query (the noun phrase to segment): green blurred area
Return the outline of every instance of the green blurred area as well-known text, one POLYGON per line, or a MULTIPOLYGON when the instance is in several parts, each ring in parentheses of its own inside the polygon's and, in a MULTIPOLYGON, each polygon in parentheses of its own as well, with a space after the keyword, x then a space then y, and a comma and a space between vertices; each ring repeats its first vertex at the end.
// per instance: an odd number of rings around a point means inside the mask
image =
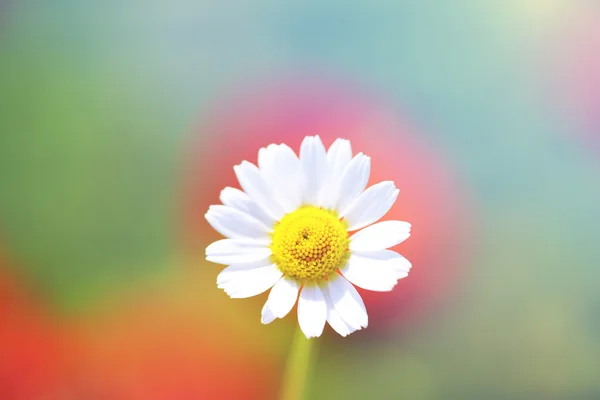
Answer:
MULTIPOLYGON (((65 309, 85 305, 112 285, 121 285, 148 273, 152 266, 161 265, 169 253, 173 236, 178 186, 179 140, 185 132, 184 124, 173 120, 160 106, 165 100, 149 94, 133 69, 114 68, 93 55, 86 43, 72 47, 49 35, 57 31, 29 20, 13 21, 9 14, 0 39, 0 194, 0 225, 6 252, 46 298, 65 309)), ((21 10, 7 9, 18 18, 21 10)), ((79 34, 64 27, 72 35, 79 34)))

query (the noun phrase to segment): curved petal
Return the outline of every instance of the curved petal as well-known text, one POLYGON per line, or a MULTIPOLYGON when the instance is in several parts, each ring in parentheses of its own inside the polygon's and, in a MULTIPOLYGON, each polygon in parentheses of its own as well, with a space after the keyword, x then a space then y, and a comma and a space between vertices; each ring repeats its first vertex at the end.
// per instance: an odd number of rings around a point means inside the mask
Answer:
POLYGON ((385 261, 387 266, 388 265, 394 270, 398 277, 398 279, 405 277, 412 268, 411 262, 404 257, 398 253, 392 250, 378 250, 380 251, 360 252, 354 252, 353 254, 364 258, 368 258, 373 260, 376 262, 380 262, 385 261))
POLYGON ((309 136, 305 137, 301 145, 300 152, 300 161, 304 176, 305 181, 304 196, 304 201, 311 205, 319 205, 321 188, 322 188, 323 179, 327 165, 326 152, 322 142, 318 135, 316 136, 309 136))
POLYGON ((327 164, 325 181, 322 193, 321 206, 326 209, 333 209, 336 207, 337 195, 342 174, 343 174, 344 170, 352 158, 352 151, 350 142, 345 139, 336 139, 327 152, 327 164))
POLYGON ((264 259, 245 263, 233 264, 225 268, 221 271, 217 277, 217 285, 221 285, 233 280, 237 279, 240 273, 244 273, 250 270, 258 269, 271 266, 273 264, 268 257, 264 259))
POLYGON ((261 312, 261 322, 264 324, 268 324, 275 320, 277 318, 274 314, 272 310, 269 308, 267 303, 265 303, 261 312))
POLYGON ((348 230, 352 231, 360 229, 375 222, 384 216, 392 206, 398 197, 399 191, 391 181, 385 181, 374 185, 365 190, 351 206, 346 210, 346 214, 340 214, 340 217, 344 217, 349 224, 348 230))
POLYGON ((379 291, 383 292, 392 290, 398 280, 407 276, 410 269, 410 263, 404 257, 393 251, 385 250, 366 253, 353 253, 350 257, 347 264, 341 269, 343 276, 353 284, 366 290, 379 291))
POLYGON ((212 227, 224 236, 230 238, 262 239, 269 240, 269 228, 257 220, 242 212, 234 208, 223 205, 211 205, 205 217, 212 227))
POLYGON ((283 318, 291 311, 297 299, 300 286, 295 280, 287 277, 282 277, 272 288, 267 301, 263 307, 262 316, 262 322, 265 324, 270 323, 273 319, 270 318, 283 318))
POLYGON ((248 195, 264 212, 275 220, 279 220, 285 213, 282 207, 275 199, 271 188, 255 165, 244 160, 241 164, 234 166, 234 170, 241 187, 248 195))
POLYGON ((238 210, 247 214, 263 223, 266 227, 271 227, 275 224, 276 220, 267 214, 244 192, 238 189, 230 187, 225 187, 220 194, 220 201, 225 205, 238 209, 238 210))
POLYGON ((359 153, 354 157, 346 167, 341 177, 337 194, 336 203, 337 210, 344 214, 346 213, 346 209, 354 202, 365 189, 370 175, 370 158, 362 153, 359 153))
POLYGON ((258 162, 260 170, 266 180, 272 189, 272 191, 278 202, 283 208, 285 212, 290 212, 300 207, 302 200, 303 177, 299 159, 291 148, 284 144, 278 145, 272 144, 259 150, 258 162))
POLYGON ((330 297, 329 296, 328 292, 324 291, 323 292, 324 297, 327 304, 327 321, 332 328, 339 334, 344 337, 357 330, 356 329, 347 324, 342 318, 338 311, 336 310, 330 297))
POLYGON ((316 337, 320 336, 323 331, 327 316, 327 308, 321 289, 315 285, 313 286, 305 286, 302 290, 298 302, 298 317, 299 325, 302 331, 307 338, 316 337))
POLYGON ((386 249, 394 246, 406 240, 410 235, 411 224, 401 221, 383 221, 367 227, 359 231, 350 237, 350 244, 349 246, 351 251, 373 251, 386 249))
POLYGON ((367 327, 368 323, 368 316, 362 299, 352 284, 342 277, 334 275, 323 287, 323 291, 331 300, 333 305, 343 320, 352 331, 367 327))
POLYGON ((247 263, 261 260, 270 256, 271 252, 268 240, 238 239, 224 239, 211 243, 205 250, 207 260, 213 262, 228 265, 239 263, 247 263))
POLYGON ((254 296, 264 292, 270 288, 280 279, 283 274, 274 264, 248 269, 237 265, 233 265, 222 271, 217 280, 218 288, 223 289, 232 298, 245 298, 254 296))
POLYGON ((331 176, 334 178, 340 178, 345 168, 352 158, 352 153, 351 144, 349 140, 338 138, 333 143, 328 150, 327 155, 327 159, 328 167, 332 172, 331 176))

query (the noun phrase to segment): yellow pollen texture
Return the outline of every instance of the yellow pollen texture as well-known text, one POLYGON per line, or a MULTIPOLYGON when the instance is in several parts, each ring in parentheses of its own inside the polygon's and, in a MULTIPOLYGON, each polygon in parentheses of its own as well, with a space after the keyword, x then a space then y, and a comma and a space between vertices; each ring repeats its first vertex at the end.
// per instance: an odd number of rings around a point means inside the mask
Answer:
POLYGON ((271 247, 273 261, 285 275, 304 281, 316 280, 325 278, 340 268, 347 262, 349 255, 348 249, 349 241, 346 222, 341 220, 332 212, 312 206, 305 206, 284 216, 274 229, 271 247))

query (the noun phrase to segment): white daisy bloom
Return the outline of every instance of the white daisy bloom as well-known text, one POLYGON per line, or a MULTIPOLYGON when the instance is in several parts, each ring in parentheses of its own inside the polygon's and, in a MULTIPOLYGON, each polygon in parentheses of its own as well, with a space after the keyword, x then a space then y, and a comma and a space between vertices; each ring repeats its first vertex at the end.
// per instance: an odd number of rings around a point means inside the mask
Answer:
POLYGON ((243 190, 227 187, 220 194, 221 205, 211 205, 205 217, 214 229, 227 238, 210 244, 206 250, 207 261, 228 265, 218 276, 217 285, 233 298, 246 298, 271 290, 262 311, 262 322, 266 324, 289 313, 298 299, 298 319, 300 327, 307 338, 321 336, 326 322, 343 337, 368 325, 368 317, 363 301, 353 285, 372 291, 390 291, 400 278, 406 277, 412 264, 399 254, 388 249, 406 240, 410 235, 411 224, 400 221, 386 221, 373 224, 387 213, 397 198, 399 191, 391 181, 384 181, 365 189, 370 175, 370 157, 360 153, 353 157, 350 141, 338 138, 327 151, 318 135, 303 139, 299 157, 285 144, 271 144, 258 152, 258 167, 246 160, 233 168, 243 190))

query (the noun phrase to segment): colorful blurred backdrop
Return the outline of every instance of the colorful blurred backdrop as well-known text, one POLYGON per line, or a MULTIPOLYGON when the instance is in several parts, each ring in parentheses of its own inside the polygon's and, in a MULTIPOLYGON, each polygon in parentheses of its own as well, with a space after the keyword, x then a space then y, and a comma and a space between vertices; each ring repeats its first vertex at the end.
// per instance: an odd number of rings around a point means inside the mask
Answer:
POLYGON ((231 300, 214 284, 221 267, 204 261, 204 247, 219 237, 202 218, 209 205, 217 203, 221 187, 236 184, 232 167, 244 159, 255 162, 259 147, 283 141, 297 150, 302 137, 319 133, 328 147, 337 136, 352 140, 353 149, 373 156, 372 182, 393 179, 402 192, 388 216, 413 223, 413 237, 396 249, 413 262, 412 273, 389 293, 363 293, 371 326, 344 339, 326 329, 312 371, 306 399, 600 399, 600 35, 600 3, 592 0, 317 1, 283 2, 268 0, 232 2, 132 0, 98 2, 66 0, 0 0, 0 400, 275 399, 278 395, 286 354, 297 321, 291 317, 263 327, 259 315, 266 294, 247 300, 231 300))

